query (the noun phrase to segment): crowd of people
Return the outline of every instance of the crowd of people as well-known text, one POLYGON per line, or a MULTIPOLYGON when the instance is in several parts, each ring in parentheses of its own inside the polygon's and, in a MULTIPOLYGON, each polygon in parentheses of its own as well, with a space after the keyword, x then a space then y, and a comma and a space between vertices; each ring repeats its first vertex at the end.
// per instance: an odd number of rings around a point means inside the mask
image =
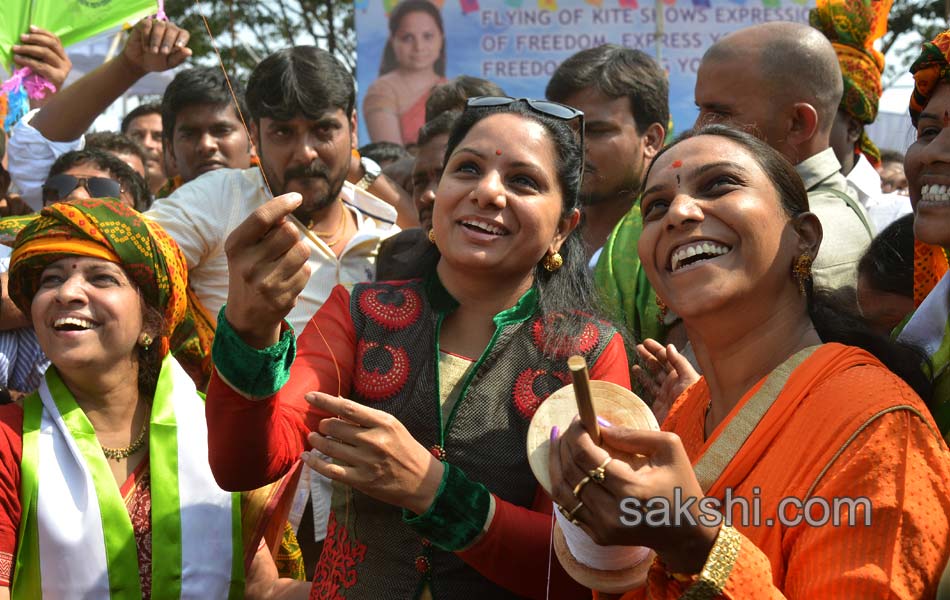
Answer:
POLYGON ((695 88, 697 123, 671 134, 668 76, 646 53, 610 44, 581 51, 559 65, 541 99, 510 98, 492 81, 464 75, 448 81, 441 12, 427 0, 403 0, 393 9, 383 66, 361 109, 374 143, 359 146, 354 78, 332 54, 312 46, 282 48, 260 61, 244 83, 229 79, 218 67, 189 66, 189 31, 153 17, 137 23, 117 56, 63 88, 70 64, 56 35, 33 28, 12 51, 59 87, 0 138, 0 455, 0 598, 625 598, 950 598, 950 450, 950 30, 922 45, 908 110, 918 138, 904 155, 876 147, 864 128, 876 118, 884 61, 873 45, 885 29, 890 0, 819 0, 808 24, 775 21, 735 31, 706 49, 695 88), (642 431, 601 418, 596 432, 579 420, 550 430, 550 489, 536 480, 525 448, 534 415, 550 395, 570 382, 568 358, 583 356, 591 378, 632 390, 648 404, 661 430, 642 431), (142 104, 123 118, 120 132, 88 132, 98 116, 146 73, 179 68, 159 102, 142 104))

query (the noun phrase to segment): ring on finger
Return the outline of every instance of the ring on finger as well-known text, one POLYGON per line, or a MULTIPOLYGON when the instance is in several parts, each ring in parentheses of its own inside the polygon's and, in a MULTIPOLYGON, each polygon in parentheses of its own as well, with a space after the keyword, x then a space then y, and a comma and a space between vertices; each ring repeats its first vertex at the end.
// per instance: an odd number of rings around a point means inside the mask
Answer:
POLYGON ((584 487, 591 481, 591 476, 586 476, 576 484, 573 489, 573 494, 575 498, 580 499, 579 495, 584 487))
POLYGON ((606 469, 614 457, 609 456, 597 467, 588 472, 589 479, 594 481, 599 484, 603 484, 606 479, 606 469))

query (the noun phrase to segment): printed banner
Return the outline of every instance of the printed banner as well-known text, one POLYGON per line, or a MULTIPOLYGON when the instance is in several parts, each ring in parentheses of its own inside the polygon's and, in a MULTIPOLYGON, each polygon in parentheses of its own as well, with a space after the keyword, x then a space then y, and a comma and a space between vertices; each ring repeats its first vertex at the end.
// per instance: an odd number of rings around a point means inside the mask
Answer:
POLYGON ((610 42, 641 50, 658 60, 670 76, 670 106, 676 132, 692 126, 697 113, 692 95, 696 74, 703 53, 711 44, 729 32, 755 24, 781 20, 807 22, 814 0, 517 0, 446 0, 434 3, 444 26, 445 56, 444 73, 438 73, 438 48, 433 49, 432 31, 438 29, 429 11, 406 12, 399 26, 400 37, 387 61, 382 60, 389 36, 389 14, 399 6, 392 0, 361 0, 356 9, 358 52, 357 74, 361 145, 370 142, 364 99, 371 86, 376 83, 369 108, 377 111, 374 129, 389 138, 397 128, 411 131, 421 123, 421 107, 428 82, 465 74, 492 80, 513 97, 542 97, 548 80, 561 61, 579 51, 610 42), (377 117, 386 113, 397 116, 388 123, 377 117))

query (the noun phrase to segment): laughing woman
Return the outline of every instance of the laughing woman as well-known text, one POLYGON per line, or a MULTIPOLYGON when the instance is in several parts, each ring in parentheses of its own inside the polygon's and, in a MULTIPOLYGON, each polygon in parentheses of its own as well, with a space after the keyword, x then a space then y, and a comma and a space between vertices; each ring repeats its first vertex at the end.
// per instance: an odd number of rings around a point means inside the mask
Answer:
POLYGON ((208 462, 204 406, 195 384, 168 349, 190 318, 186 264, 178 248, 164 231, 121 202, 107 199, 89 199, 50 205, 20 233, 10 262, 10 296, 32 320, 40 346, 52 363, 38 392, 24 399, 23 406, 0 406, 0 539, 0 598, 230 598, 244 595, 244 565, 266 580, 257 588, 274 594, 279 588, 266 551, 242 541, 241 498, 216 486, 208 462))
POLYGON ((644 224, 638 255, 658 296, 683 319, 704 376, 677 399, 659 433, 603 426, 604 447, 597 447, 579 425, 572 425, 555 446, 551 459, 556 501, 569 510, 584 502, 574 516, 598 543, 651 547, 658 553, 645 589, 630 592, 625 598, 934 598, 939 575, 950 553, 950 457, 921 396, 930 388, 919 370, 919 354, 869 332, 863 323, 836 310, 828 298, 812 288, 809 266, 821 243, 821 225, 809 209, 804 186, 791 165, 772 148, 748 134, 713 125, 688 134, 658 155, 646 176, 641 203, 644 224), (650 507, 686 507, 695 519, 648 513, 649 524, 665 516, 661 526, 624 526, 632 517, 620 507, 633 499, 650 507), (577 485, 611 454, 645 454, 649 461, 637 467, 617 458, 609 463, 601 485, 577 485), (732 526, 713 520, 719 510, 732 519, 732 526))
MULTIPOLYGON (((919 242, 915 259, 915 283, 940 270, 946 271, 947 254, 950 250, 950 203, 947 199, 947 187, 950 183, 950 70, 950 31, 939 34, 932 42, 924 44, 921 56, 912 64, 911 71, 916 79, 910 105, 910 115, 917 132, 917 138, 905 155, 905 171, 908 179, 911 203, 914 208, 914 235, 919 242), (942 263, 942 269, 933 267, 942 263)), ((934 416, 946 439, 950 440, 950 274, 945 274, 923 301, 899 335, 899 339, 916 344, 925 349, 931 360, 924 367, 934 377, 935 391, 933 406, 934 416)))
POLYGON ((335 481, 328 535, 314 582, 314 597, 496 599, 523 597, 578 598, 586 592, 550 563, 551 502, 535 482, 527 461, 526 438, 529 421, 540 403, 568 380, 566 360, 573 353, 585 355, 593 378, 630 386, 623 341, 612 327, 591 316, 593 294, 581 243, 576 233, 582 154, 580 112, 551 102, 474 97, 449 136, 444 173, 436 193, 431 238, 441 255, 424 279, 359 285, 350 291, 338 286, 300 335, 294 361, 294 336, 279 325, 309 273, 299 268, 308 251, 299 247, 295 228, 281 219, 300 199, 277 198, 244 223, 229 239, 230 300, 221 314, 214 352, 216 374, 209 389, 208 408, 212 468, 224 487, 244 490, 278 478, 310 445, 337 460, 333 464, 308 456, 310 465, 335 481))

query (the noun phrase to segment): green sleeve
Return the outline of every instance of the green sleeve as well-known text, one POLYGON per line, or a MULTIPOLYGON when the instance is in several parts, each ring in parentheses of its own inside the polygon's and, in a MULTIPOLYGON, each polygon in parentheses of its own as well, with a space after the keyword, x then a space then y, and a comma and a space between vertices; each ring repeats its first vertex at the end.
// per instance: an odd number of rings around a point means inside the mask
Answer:
POLYGON ((416 533, 432 542, 432 544, 446 551, 455 551, 468 547, 474 539, 482 533, 489 513, 491 502, 491 494, 484 485, 470 481, 462 470, 444 462, 445 467, 442 480, 434 501, 427 511, 420 516, 403 509, 403 519, 416 533))
POLYGON ((640 341, 648 337, 664 342, 667 328, 661 320, 653 289, 639 260, 637 245, 643 227, 638 203, 632 208, 618 223, 605 244, 594 271, 595 283, 610 316, 618 323, 622 324, 640 341))
POLYGON ((296 349, 293 329, 285 322, 278 342, 272 346, 262 349, 253 348, 244 342, 233 329, 225 317, 225 306, 219 312, 212 352, 212 357, 217 373, 240 393, 250 398, 266 398, 275 394, 288 380, 296 349))

